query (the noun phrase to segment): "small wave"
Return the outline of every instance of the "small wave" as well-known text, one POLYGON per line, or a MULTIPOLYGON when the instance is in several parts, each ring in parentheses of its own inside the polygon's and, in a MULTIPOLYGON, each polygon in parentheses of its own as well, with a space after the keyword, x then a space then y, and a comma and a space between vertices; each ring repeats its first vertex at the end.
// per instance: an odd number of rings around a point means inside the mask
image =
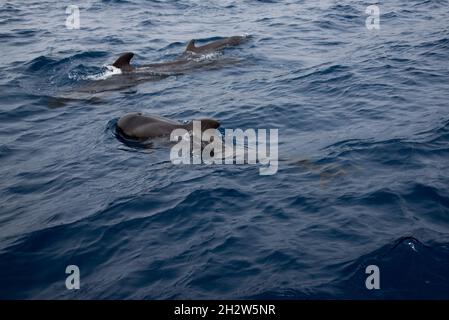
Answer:
POLYGON ((434 297, 447 297, 447 264, 448 250, 447 243, 441 242, 424 243, 413 236, 403 236, 349 263, 342 270, 342 274, 350 275, 342 281, 337 281, 337 287, 341 288, 349 298, 366 299, 378 298, 389 299, 401 299, 405 297, 413 299, 426 299, 434 297), (365 289, 365 281, 367 276, 365 270, 368 265, 377 265, 382 273, 381 285, 384 292, 383 296, 365 289), (347 288, 351 288, 348 292, 347 288))

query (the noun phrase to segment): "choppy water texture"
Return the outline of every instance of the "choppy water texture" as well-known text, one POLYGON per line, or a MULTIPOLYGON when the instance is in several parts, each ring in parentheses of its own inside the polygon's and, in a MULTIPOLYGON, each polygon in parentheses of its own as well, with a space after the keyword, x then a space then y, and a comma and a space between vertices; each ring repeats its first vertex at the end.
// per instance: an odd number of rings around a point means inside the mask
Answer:
POLYGON ((449 1, 380 1, 381 29, 373 32, 365 29, 366 3, 359 1, 142 1, 73 1, 80 6, 81 30, 66 29, 66 1, 0 1, 0 36, 2 47, 0 61, 0 298, 117 298, 121 299, 224 298, 449 298, 449 53, 449 1), (183 121, 203 117, 219 118, 223 128, 279 128, 279 152, 282 159, 277 175, 260 177, 258 165, 174 166, 169 160, 169 147, 163 144, 147 150, 126 144, 115 136, 115 123, 121 115, 137 110, 183 121), (120 81, 120 88, 95 94, 81 88, 109 87, 107 82, 88 82, 102 74, 121 52, 133 51, 135 65, 170 60, 183 51, 188 39, 212 40, 241 33, 254 36, 250 42, 216 57, 219 66, 134 84, 120 81), (65 288, 65 268, 72 263, 81 268, 81 290, 70 291, 65 288), (379 265, 381 290, 368 291, 365 287, 365 268, 372 264, 379 265), (239 63, 220 63, 228 58, 239 63))

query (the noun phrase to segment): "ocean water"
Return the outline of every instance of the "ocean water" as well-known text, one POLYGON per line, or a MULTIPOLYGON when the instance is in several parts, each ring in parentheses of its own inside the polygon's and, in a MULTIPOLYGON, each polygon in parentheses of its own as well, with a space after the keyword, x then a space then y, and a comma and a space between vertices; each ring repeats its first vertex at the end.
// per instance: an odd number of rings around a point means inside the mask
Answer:
POLYGON ((219 299, 224 298, 309 299, 449 299, 449 2, 445 0, 414 0, 376 1, 380 11, 380 30, 367 30, 365 8, 372 3, 360 1, 218 0, 146 1, 142 0, 70 1, 80 9, 80 29, 66 28, 68 2, 50 1, 0 1, 0 299, 219 299), (169 159, 170 147, 163 143, 145 149, 125 142, 116 135, 116 120, 125 113, 138 111, 185 121, 203 117, 218 118, 223 128, 275 128, 279 130, 279 170, 275 175, 261 176, 257 165, 173 165, 169 159), (182 52, 192 37, 202 42, 242 34, 251 35, 251 41, 213 57, 212 67, 145 81, 133 81, 108 73, 106 68, 123 52, 134 51, 134 65, 171 60, 182 52), (67 265, 80 267, 80 290, 66 290, 67 265), (380 290, 368 290, 365 285, 367 265, 379 267, 380 290))

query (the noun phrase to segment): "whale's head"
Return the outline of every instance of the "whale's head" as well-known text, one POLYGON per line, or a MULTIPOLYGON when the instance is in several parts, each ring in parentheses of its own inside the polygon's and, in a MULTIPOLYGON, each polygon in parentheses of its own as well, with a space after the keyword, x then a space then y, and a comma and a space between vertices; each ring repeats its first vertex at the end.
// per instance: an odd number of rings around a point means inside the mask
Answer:
POLYGON ((204 131, 208 129, 217 129, 220 125, 220 123, 213 119, 205 118, 203 119, 199 119, 200 122, 201 120, 201 130, 204 131))

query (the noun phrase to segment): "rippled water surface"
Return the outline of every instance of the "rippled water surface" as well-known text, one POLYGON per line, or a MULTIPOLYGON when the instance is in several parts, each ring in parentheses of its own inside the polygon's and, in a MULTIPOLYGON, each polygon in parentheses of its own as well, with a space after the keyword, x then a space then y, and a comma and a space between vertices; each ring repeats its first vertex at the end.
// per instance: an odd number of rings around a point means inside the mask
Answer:
POLYGON ((81 29, 66 29, 66 1, 1 1, 0 5, 0 176, 0 298, 98 298, 102 299, 247 298, 449 298, 449 2, 444 0, 380 1, 380 30, 369 31, 365 26, 367 4, 362 1, 254 1, 170 1, 119 0, 101 1, 71 1, 80 7, 81 29), (135 110, 182 121, 205 117, 219 119, 223 128, 279 128, 279 171, 273 176, 260 176, 258 165, 173 165, 169 160, 169 146, 163 143, 146 149, 131 145, 116 137, 116 121, 122 115, 135 110), (193 37, 201 42, 244 33, 252 36, 250 42, 216 55, 210 67, 152 79, 131 79, 118 75, 104 77, 107 68, 122 52, 133 51, 135 65, 174 59, 193 37), (70 291, 65 288, 65 266, 75 264, 81 271, 81 290, 70 291), (373 264, 379 266, 381 290, 365 289, 366 267, 373 264))

